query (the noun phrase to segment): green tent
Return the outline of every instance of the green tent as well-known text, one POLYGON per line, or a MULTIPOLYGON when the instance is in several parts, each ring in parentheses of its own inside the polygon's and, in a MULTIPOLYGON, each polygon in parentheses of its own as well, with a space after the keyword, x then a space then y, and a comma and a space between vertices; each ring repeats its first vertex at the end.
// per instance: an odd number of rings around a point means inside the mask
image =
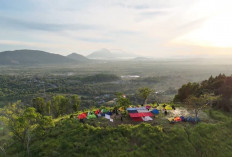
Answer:
POLYGON ((92 119, 96 118, 96 115, 92 114, 93 115, 89 115, 88 114, 87 119, 92 119))
POLYGON ((105 109, 103 109, 103 113, 106 113, 108 111, 105 109))

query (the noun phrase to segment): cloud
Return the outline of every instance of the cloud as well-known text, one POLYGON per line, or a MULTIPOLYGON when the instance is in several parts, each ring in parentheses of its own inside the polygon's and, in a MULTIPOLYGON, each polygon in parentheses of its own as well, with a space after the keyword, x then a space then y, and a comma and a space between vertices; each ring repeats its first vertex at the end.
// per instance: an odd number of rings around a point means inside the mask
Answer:
POLYGON ((33 30, 50 31, 57 31, 74 30, 86 30, 99 29, 99 27, 97 26, 87 24, 75 23, 66 24, 54 23, 46 23, 40 22, 30 21, 19 19, 12 18, 8 17, 4 17, 0 16, 0 22, 1 26, 0 27, 2 27, 4 26, 8 28, 18 29, 33 30))

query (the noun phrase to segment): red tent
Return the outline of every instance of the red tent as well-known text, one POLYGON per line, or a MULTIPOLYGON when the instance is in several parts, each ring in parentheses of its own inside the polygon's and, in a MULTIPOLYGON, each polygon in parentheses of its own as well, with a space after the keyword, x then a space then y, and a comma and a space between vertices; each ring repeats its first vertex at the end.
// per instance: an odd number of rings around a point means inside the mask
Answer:
POLYGON ((131 118, 136 117, 143 117, 148 116, 152 116, 154 115, 150 112, 147 112, 143 113, 129 113, 129 114, 131 118))
POLYGON ((86 114, 83 113, 79 115, 78 118, 81 119, 85 119, 87 117, 86 114))

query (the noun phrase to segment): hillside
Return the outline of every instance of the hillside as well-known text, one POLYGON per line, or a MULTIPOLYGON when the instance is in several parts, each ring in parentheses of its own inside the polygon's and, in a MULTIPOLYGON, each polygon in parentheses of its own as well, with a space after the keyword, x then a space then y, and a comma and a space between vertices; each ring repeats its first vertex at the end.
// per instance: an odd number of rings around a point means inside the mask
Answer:
POLYGON ((62 56, 63 55, 54 54, 42 51, 36 50, 16 50, 14 51, 5 51, 0 53, 0 65, 26 65, 45 64, 66 64, 75 63, 75 61, 69 58, 62 56))
POLYGON ((73 53, 65 57, 78 61, 79 62, 88 62, 91 60, 86 57, 82 55, 75 53, 73 53))

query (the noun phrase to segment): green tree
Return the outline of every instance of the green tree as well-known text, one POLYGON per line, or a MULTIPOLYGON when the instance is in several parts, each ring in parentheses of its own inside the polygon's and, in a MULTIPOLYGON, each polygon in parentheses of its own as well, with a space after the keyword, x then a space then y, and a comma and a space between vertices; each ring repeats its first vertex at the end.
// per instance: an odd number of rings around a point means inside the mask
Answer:
POLYGON ((131 103, 129 99, 123 95, 122 94, 118 94, 117 97, 117 103, 119 106, 124 108, 125 110, 130 104, 131 106, 131 103))
POLYGON ((22 103, 18 102, 11 105, 5 106, 1 111, 1 117, 2 119, 6 124, 9 130, 13 136, 13 140, 17 143, 18 143, 27 151, 28 157, 30 153, 30 142, 31 144, 32 137, 38 133, 40 133, 50 127, 54 126, 54 122, 53 122, 51 117, 43 116, 40 113, 36 112, 36 109, 32 107, 26 108, 27 109, 22 108, 21 104, 22 103))
POLYGON ((40 97, 36 97, 38 98, 34 98, 32 101, 32 105, 35 109, 36 107, 37 112, 41 113, 39 114, 44 114, 46 111, 46 104, 44 100, 44 98, 40 97))
POLYGON ((146 105, 148 100, 149 95, 152 93, 152 90, 146 87, 142 87, 144 88, 139 88, 138 91, 139 98, 140 96, 144 101, 144 105, 146 105))
POLYGON ((81 100, 80 99, 78 96, 79 95, 73 95, 70 97, 70 101, 73 111, 76 112, 77 111, 80 105, 81 100))
POLYGON ((189 106, 191 108, 192 108, 195 114, 195 118, 197 119, 198 117, 199 111, 203 109, 205 107, 210 104, 211 100, 208 100, 206 96, 197 97, 193 96, 189 96, 185 101, 185 104, 189 106))
POLYGON ((54 96, 52 101, 52 105, 55 118, 56 117, 63 115, 65 112, 66 114, 67 106, 68 108, 69 99, 67 97, 60 95, 56 95, 58 96, 54 96))

